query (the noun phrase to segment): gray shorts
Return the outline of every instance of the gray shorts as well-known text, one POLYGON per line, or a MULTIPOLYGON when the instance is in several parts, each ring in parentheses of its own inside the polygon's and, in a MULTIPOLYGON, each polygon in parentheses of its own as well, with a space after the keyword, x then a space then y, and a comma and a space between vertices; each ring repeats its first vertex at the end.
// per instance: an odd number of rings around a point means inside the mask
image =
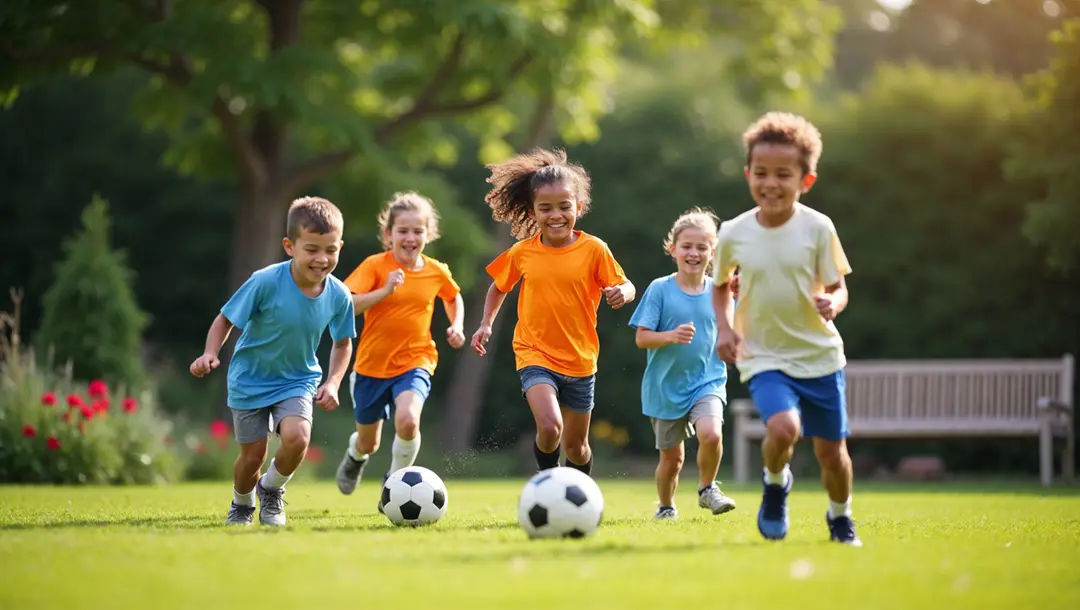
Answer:
POLYGON ((724 403, 719 397, 711 395, 699 399, 685 416, 672 420, 651 418, 653 428, 656 440, 656 449, 661 450, 673 449, 685 440, 695 435, 694 425, 701 417, 714 417, 723 422, 723 411, 724 403))
POLYGON ((313 416, 313 402, 310 396, 287 398, 271 406, 255 409, 231 409, 233 417, 235 437, 238 443, 243 444, 255 442, 266 438, 272 430, 277 434, 280 423, 285 417, 292 416, 300 417, 311 423, 313 416))

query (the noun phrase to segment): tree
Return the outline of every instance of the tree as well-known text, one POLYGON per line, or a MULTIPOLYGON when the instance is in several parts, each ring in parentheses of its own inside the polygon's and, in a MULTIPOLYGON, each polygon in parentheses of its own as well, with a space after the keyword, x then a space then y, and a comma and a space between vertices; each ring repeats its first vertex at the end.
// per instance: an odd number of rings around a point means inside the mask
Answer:
POLYGON ((83 231, 66 244, 66 258, 57 267, 54 282, 45 295, 43 321, 35 342, 60 362, 70 362, 77 377, 83 379, 103 378, 111 382, 138 386, 144 379, 144 372, 140 362, 140 339, 148 320, 136 303, 130 283, 131 275, 123 253, 110 249, 109 224, 106 202, 96 196, 82 214, 83 231))
POLYGON ((229 285, 238 286, 252 270, 278 259, 285 209, 292 198, 339 169, 362 172, 373 164, 418 166, 431 161, 452 162, 457 147, 439 121, 471 114, 469 125, 482 140, 497 141, 515 127, 515 118, 500 107, 510 93, 549 83, 568 94, 559 98, 579 122, 588 123, 596 104, 584 104, 575 91, 592 76, 590 69, 569 73, 561 67, 587 52, 590 63, 604 65, 621 35, 648 33, 655 18, 645 3, 592 0, 503 1, 495 0, 412 0, 352 2, 344 0, 91 0, 75 3, 45 0, 15 0, 0 7, 0 51, 14 61, 0 69, 0 81, 10 100, 20 86, 61 71, 110 72, 122 65, 137 65, 155 78, 136 107, 148 126, 169 133, 172 144, 166 160, 184 170, 208 176, 234 175, 241 193, 234 216, 229 285), (570 22, 580 34, 572 40, 564 36, 570 22), (575 77, 556 82, 555 75, 575 77))
POLYGON ((1077 239, 1080 229, 1080 154, 1080 60, 1080 19, 1072 19, 1052 36, 1057 55, 1050 68, 1033 76, 1029 126, 1008 165, 1014 179, 1033 182, 1042 195, 1029 203, 1023 229, 1026 236, 1047 251, 1049 265, 1066 272, 1075 268, 1080 258, 1080 244, 1077 239))

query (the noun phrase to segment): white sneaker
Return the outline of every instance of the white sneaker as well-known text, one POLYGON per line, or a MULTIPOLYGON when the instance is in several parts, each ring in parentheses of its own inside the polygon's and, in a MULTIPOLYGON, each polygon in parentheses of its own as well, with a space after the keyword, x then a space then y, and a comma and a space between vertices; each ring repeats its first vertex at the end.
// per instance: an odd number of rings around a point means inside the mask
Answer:
POLYGON ((736 505, 735 501, 723 494, 715 483, 699 492, 698 503, 699 507, 710 510, 715 515, 725 513, 735 509, 736 505))
POLYGON ((654 516, 654 520, 677 520, 678 516, 678 510, 674 507, 660 507, 654 516))
POLYGON ((260 507, 259 514, 260 523, 264 525, 278 526, 282 526, 286 525, 286 517, 284 508, 285 502, 283 498, 285 492, 285 488, 273 489, 268 489, 263 487, 260 481, 256 486, 256 490, 259 500, 260 507))

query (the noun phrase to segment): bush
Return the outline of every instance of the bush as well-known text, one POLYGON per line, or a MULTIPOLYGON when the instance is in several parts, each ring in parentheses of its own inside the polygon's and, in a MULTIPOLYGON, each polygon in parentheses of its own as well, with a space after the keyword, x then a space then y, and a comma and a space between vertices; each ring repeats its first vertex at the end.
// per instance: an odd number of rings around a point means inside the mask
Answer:
POLYGON ((75 377, 85 379, 103 378, 112 383, 139 387, 145 378, 140 359, 141 334, 148 322, 147 317, 138 307, 130 284, 132 273, 127 267, 124 254, 110 248, 107 203, 96 196, 82 214, 83 231, 65 244, 66 258, 58 265, 55 280, 44 296, 42 323, 35 342, 59 362, 71 362, 75 377))
POLYGON ((121 388, 111 389, 102 379, 83 384, 74 380, 71 366, 59 373, 36 364, 32 351, 22 348, 18 328, 19 296, 13 292, 15 314, 0 314, 0 482, 75 484, 124 484, 168 482, 178 480, 183 468, 181 457, 170 445, 171 422, 157 415, 152 393, 129 395, 121 388))

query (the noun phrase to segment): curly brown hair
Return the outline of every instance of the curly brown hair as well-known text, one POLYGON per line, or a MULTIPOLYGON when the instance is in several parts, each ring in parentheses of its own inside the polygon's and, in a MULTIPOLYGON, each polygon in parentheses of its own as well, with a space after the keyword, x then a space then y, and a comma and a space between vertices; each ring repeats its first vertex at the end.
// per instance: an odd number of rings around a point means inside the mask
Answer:
POLYGON ((320 197, 305 196, 297 199, 292 202, 288 211, 287 220, 287 237, 292 241, 296 241, 300 236, 302 230, 307 230, 314 233, 325 234, 335 231, 342 234, 344 225, 343 216, 338 207, 328 200, 320 197))
POLYGON ((774 111, 764 114, 747 129, 743 135, 743 141, 746 151, 746 163, 749 168, 754 147, 759 144, 773 144, 790 145, 798 148, 803 174, 816 173, 817 164, 822 153, 823 144, 819 130, 806 118, 791 113, 774 111))
POLYGON ((488 164, 491 175, 486 181, 493 186, 484 199, 492 210, 492 216, 496 221, 510 224, 512 235, 521 240, 536 234, 537 228, 536 221, 528 214, 532 210, 536 189, 551 184, 564 184, 574 197, 578 205, 577 218, 583 216, 590 208, 591 181, 589 175, 581 165, 568 161, 565 151, 560 149, 548 150, 537 148, 530 152, 517 155, 502 163, 488 164))
POLYGON ((438 226, 440 218, 432 200, 413 191, 395 193, 385 205, 378 216, 379 238, 385 250, 390 250, 391 242, 386 234, 391 230, 398 215, 404 212, 416 212, 426 217, 426 227, 427 231, 426 242, 430 243, 438 239, 440 235, 438 226))

